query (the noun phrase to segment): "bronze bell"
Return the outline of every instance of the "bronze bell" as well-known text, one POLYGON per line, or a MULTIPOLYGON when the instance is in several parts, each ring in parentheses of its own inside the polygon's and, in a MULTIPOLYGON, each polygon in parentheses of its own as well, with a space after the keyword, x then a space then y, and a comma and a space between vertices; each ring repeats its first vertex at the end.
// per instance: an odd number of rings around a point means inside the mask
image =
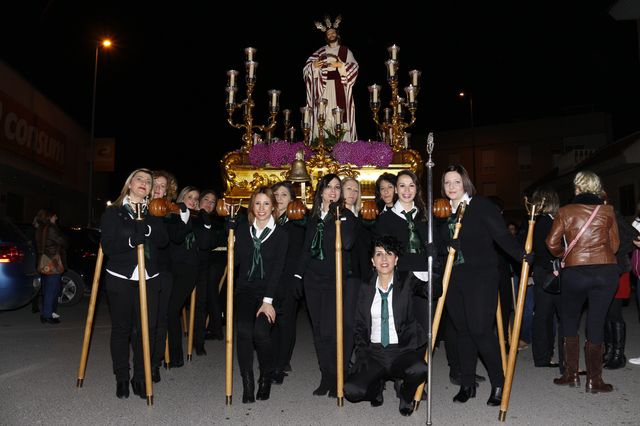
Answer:
POLYGON ((303 151, 299 150, 296 154, 296 159, 291 163, 289 173, 289 180, 293 182, 309 182, 311 179, 308 173, 305 162, 303 159, 303 151))

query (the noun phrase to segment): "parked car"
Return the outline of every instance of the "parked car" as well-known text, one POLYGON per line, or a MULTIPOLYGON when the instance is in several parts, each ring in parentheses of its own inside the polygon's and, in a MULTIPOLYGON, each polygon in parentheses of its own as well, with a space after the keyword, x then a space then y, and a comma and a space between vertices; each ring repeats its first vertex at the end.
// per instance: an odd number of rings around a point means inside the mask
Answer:
POLYGON ((62 281, 62 290, 59 299, 59 304, 64 305, 73 305, 81 301, 84 294, 90 292, 94 274, 97 256, 101 237, 99 229, 83 227, 61 227, 62 231, 69 241, 67 252, 67 262, 68 270, 63 274, 62 281))
POLYGON ((40 277, 36 270, 36 250, 29 238, 22 233, 8 218, 0 218, 0 310, 8 310, 20 308, 30 302, 40 289, 40 277))

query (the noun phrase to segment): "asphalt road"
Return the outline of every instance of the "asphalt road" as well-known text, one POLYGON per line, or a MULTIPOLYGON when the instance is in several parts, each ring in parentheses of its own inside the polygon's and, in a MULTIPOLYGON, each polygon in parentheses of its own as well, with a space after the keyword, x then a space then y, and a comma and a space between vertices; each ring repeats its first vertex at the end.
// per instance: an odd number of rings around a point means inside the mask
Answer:
MULTIPOLYGON (((207 341, 207 356, 196 356, 181 369, 162 370, 162 381, 154 386, 154 405, 148 407, 145 401, 133 395, 127 400, 116 399, 109 349, 109 313, 103 300, 98 304, 84 387, 76 388, 76 381, 88 302, 86 297, 80 305, 59 309, 63 322, 56 326, 40 324, 38 314, 32 314, 29 306, 13 311, 0 312, 0 425, 308 425, 380 425, 384 424, 421 425, 426 423, 425 402, 411 417, 402 417, 398 412, 398 401, 389 382, 383 407, 373 408, 367 403, 352 404, 345 400, 344 407, 337 407, 336 400, 310 394, 320 381, 308 321, 304 310, 299 317, 299 335, 292 363, 293 370, 282 385, 273 385, 270 400, 247 404, 241 404, 242 387, 236 362, 234 366, 234 394, 232 406, 225 405, 224 341, 207 341)), ((534 368, 530 348, 519 352, 513 388, 505 424, 498 421, 499 408, 485 405, 491 387, 486 381, 480 385, 477 397, 464 404, 453 404, 452 399, 458 388, 450 384, 444 351, 439 349, 434 356, 432 421, 434 425, 474 425, 507 424, 513 425, 640 424, 640 367, 629 364, 623 369, 605 372, 604 379, 614 385, 614 392, 607 394, 586 394, 583 389, 554 386, 551 380, 558 375, 556 368, 534 368)), ((640 326, 635 302, 624 309, 628 327, 627 355, 640 356, 640 326)), ((483 366, 479 365, 477 373, 486 375, 483 366)))

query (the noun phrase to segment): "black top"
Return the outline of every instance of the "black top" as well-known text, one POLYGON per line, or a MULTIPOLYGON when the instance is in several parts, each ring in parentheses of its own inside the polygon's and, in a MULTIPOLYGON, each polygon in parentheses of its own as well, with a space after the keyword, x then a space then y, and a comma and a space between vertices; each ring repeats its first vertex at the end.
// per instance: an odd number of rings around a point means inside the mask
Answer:
POLYGON ((199 252, 202 250, 209 250, 211 242, 210 223, 205 223, 201 214, 194 217, 190 217, 186 224, 180 219, 172 223, 168 228, 169 236, 171 240, 171 258, 173 263, 182 263, 194 266, 197 266, 199 262, 199 252), (187 242, 188 237, 192 242, 187 242), (195 241, 191 240, 195 236, 195 241))
MULTIPOLYGON (((476 269, 487 269, 492 268, 497 271, 499 264, 499 255, 494 246, 494 242, 514 259, 521 260, 525 253, 524 248, 519 246, 516 240, 509 232, 497 206, 488 199, 484 197, 476 195, 471 200, 464 213, 459 234, 460 250, 464 259, 464 263, 455 266, 476 269)), ((447 226, 442 226, 440 230, 441 237, 449 241, 449 230, 447 226)))
POLYGON ((248 292, 256 296, 274 298, 274 304, 278 303, 276 299, 278 293, 285 262, 289 239, 287 231, 282 227, 277 225, 266 240, 261 244, 261 253, 264 270, 264 278, 254 278, 253 282, 247 279, 252 266, 254 246, 249 224, 245 222, 239 225, 235 233, 234 262, 237 267, 235 293, 248 292))
MULTIPOLYGON (((409 231, 406 219, 399 216, 389 208, 379 216, 374 227, 374 233, 381 236, 388 235, 393 236, 398 239, 403 248, 404 252, 399 258, 397 268, 399 272, 416 271, 428 271, 427 257, 425 253, 408 253, 409 243, 409 231)), ((423 244, 427 243, 428 239, 428 227, 427 223, 417 219, 417 214, 414 220, 418 234, 423 244)), ((434 232, 434 240, 436 236, 434 232)))
POLYGON ((554 257, 548 250, 545 240, 551 229, 553 219, 549 213, 543 213, 538 217, 534 228, 532 249, 535 254, 534 264, 534 268, 541 268, 547 272, 552 272, 552 265, 551 263, 554 257))
MULTIPOLYGON (((320 260, 311 256, 311 250, 312 242, 316 232, 317 225, 320 220, 318 216, 313 216, 309 219, 306 227, 304 244, 302 248, 302 254, 296 272, 296 274, 302 277, 305 273, 311 273, 329 279, 335 279, 335 248, 336 234, 335 219, 330 212, 325 218, 325 223, 322 244, 324 256, 324 260, 320 260)), ((341 212, 341 237, 343 256, 343 274, 346 274, 345 251, 350 250, 354 243, 356 222, 355 217, 350 210, 344 209, 341 212)))
MULTIPOLYGON (((137 248, 130 245, 130 239, 134 236, 135 230, 134 220, 123 206, 110 206, 104 213, 101 219, 101 243, 104 253, 108 258, 106 268, 108 270, 127 277, 131 276, 138 264, 137 248)), ((145 260, 145 269, 151 277, 159 272, 157 263, 158 259, 158 248, 168 245, 169 239, 165 227, 162 223, 162 218, 146 215, 144 223, 147 227, 145 242, 145 247, 148 247, 150 258, 145 260)))

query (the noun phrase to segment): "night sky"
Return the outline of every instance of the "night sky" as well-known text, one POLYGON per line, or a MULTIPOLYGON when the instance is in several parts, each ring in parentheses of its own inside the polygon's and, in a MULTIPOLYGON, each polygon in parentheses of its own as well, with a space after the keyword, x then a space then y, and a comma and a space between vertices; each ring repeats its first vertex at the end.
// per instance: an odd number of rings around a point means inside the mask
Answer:
MULTIPOLYGON (((324 43, 323 35, 312 23, 325 15, 342 14, 341 37, 361 66, 355 92, 358 133, 361 139, 376 139, 368 104, 367 86, 376 83, 383 86, 382 102, 390 100, 384 62, 388 58, 387 47, 395 43, 400 47, 400 86, 408 85, 407 72, 413 68, 423 71, 416 126, 408 131, 419 133, 469 127, 469 104, 457 97, 459 89, 473 93, 475 126, 593 111, 611 112, 615 139, 639 129, 640 69, 635 21, 614 21, 608 13, 613 1, 580 1, 474 2, 474 7, 458 1, 424 2, 416 12, 417 2, 389 2, 397 9, 387 10, 349 6, 317 8, 322 2, 300 2, 296 8, 288 8, 284 2, 238 2, 186 1, 177 2, 16 0, 3 5, 0 29, 0 57, 89 131, 95 47, 99 37, 112 36, 116 48, 100 52, 96 105, 96 137, 115 137, 117 157, 112 190, 115 195, 127 174, 135 167, 163 168, 176 173, 180 184, 220 188, 219 159, 223 153, 241 147, 241 132, 226 124, 225 96, 226 70, 244 70, 244 47, 256 47, 258 66, 254 116, 260 124, 267 119, 267 89, 281 89, 281 107, 294 110, 293 123, 299 124, 299 108, 306 102, 302 68, 307 57, 324 43)), ((240 85, 238 97, 244 97, 244 84, 240 85)))

